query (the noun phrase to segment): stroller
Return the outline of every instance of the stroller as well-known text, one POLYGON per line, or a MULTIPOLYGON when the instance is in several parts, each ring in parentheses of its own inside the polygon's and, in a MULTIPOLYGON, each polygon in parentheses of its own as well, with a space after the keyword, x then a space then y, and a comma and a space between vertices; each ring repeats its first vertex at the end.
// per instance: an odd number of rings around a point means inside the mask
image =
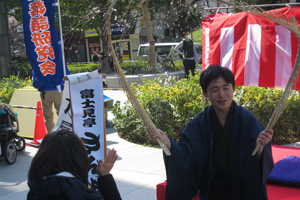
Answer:
POLYGON ((19 130, 19 125, 17 117, 17 114, 12 111, 8 106, 2 103, 0 103, 0 156, 3 156, 5 160, 9 165, 13 164, 16 160, 17 156, 17 151, 23 151, 25 148, 26 144, 25 139, 17 135, 17 133, 19 130))

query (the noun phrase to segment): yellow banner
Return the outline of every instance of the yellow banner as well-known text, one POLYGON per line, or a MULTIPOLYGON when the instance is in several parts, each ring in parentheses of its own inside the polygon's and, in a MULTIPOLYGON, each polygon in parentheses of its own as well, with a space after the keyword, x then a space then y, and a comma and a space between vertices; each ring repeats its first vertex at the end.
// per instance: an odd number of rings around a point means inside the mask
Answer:
POLYGON ((130 56, 128 55, 122 55, 122 60, 125 61, 129 60, 130 56))
POLYGON ((85 37, 92 37, 99 36, 96 30, 97 29, 89 29, 85 31, 85 37))

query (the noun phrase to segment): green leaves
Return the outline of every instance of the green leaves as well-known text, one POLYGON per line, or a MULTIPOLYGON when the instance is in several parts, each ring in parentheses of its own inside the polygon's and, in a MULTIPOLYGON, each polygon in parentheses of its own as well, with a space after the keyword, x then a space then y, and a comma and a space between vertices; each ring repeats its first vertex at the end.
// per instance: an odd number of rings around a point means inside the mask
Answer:
POLYGON ((94 63, 84 64, 78 63, 80 64, 71 64, 67 65, 70 72, 72 74, 84 72, 91 72, 95 70, 96 70, 99 65, 100 64, 94 63))
POLYGON ((7 78, 2 78, 4 79, 0 81, 0 102, 3 103, 9 104, 11 97, 12 96, 15 89, 21 88, 27 86, 32 86, 31 81, 29 78, 25 79, 20 79, 16 76, 11 76, 7 78))
MULTIPOLYGON (((143 84, 131 86, 141 104, 157 127, 165 132, 171 138, 177 142, 183 130, 189 121, 195 116, 202 111, 202 92, 199 83, 199 73, 196 76, 185 79, 178 80, 174 79, 170 80, 162 77, 154 80, 144 80, 143 84)), ((237 104, 241 105, 249 110, 266 126, 270 117, 278 102, 281 96, 283 91, 280 89, 264 88, 248 86, 236 86, 235 100, 237 104)), ((123 107, 119 104, 115 104, 113 110, 115 127, 119 132, 120 136, 132 142, 149 145, 153 145, 146 133, 145 127, 139 117, 135 112, 134 108, 128 103, 123 107)), ((289 104, 281 117, 278 121, 274 128, 273 144, 284 144, 299 141, 300 135, 300 93, 295 91, 289 100, 289 104)), ((205 107, 209 105, 208 100, 205 100, 205 107)))
MULTIPOLYGON (((268 88, 248 86, 236 87, 235 100, 239 105, 241 105, 251 111, 262 123, 265 127, 267 125, 272 114, 279 100, 282 95, 283 91, 282 89, 268 88)), ((273 129, 274 129, 273 144, 285 144, 293 142, 299 141, 300 131, 300 114, 299 110, 300 106, 300 94, 298 91, 294 91, 292 96, 289 99, 289 103, 287 107, 275 125, 273 129)))
MULTIPOLYGON (((188 122, 193 117, 201 111, 201 102, 202 98, 201 94, 201 90, 199 86, 199 74, 196 74, 196 76, 180 80, 165 78, 161 77, 153 80, 143 80, 143 84, 131 86, 139 101, 151 119, 158 128, 166 132, 167 135, 177 142, 184 128, 188 122)), ((129 103, 122 107, 120 104, 115 104, 113 109, 115 129, 118 129, 120 136, 131 141, 141 144, 148 144, 153 145, 146 133, 145 127, 139 117, 135 112, 133 108, 129 103), (134 141, 137 137, 139 141, 134 141)))

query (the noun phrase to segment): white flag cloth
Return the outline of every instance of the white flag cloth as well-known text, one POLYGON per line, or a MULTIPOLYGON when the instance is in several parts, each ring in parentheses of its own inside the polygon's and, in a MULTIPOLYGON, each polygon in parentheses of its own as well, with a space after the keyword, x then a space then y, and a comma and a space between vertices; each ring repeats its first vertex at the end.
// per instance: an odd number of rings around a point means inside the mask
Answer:
POLYGON ((104 120, 104 101, 102 80, 102 76, 98 76, 98 71, 93 71, 95 72, 74 74, 68 76, 69 81, 66 82, 63 99, 58 120, 55 129, 62 128, 71 129, 73 126, 73 131, 81 138, 88 152, 90 164, 89 177, 89 183, 92 188, 97 188, 97 180, 96 167, 99 160, 104 160, 106 149, 105 123, 104 120))

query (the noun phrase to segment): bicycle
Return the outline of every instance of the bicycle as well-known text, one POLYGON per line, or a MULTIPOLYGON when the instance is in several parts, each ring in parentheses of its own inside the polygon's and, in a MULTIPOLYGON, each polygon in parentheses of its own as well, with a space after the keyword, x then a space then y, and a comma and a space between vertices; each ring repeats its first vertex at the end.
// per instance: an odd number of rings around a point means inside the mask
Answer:
POLYGON ((29 71, 23 66, 22 66, 20 62, 16 61, 9 61, 8 64, 10 72, 10 75, 17 76, 20 78, 28 78, 26 77, 30 76, 29 71))
POLYGON ((166 71, 173 71, 175 69, 175 65, 173 61, 173 60, 170 59, 167 54, 162 55, 158 55, 156 52, 155 54, 157 58, 157 62, 158 66, 157 65, 157 70, 161 72, 166 71))

